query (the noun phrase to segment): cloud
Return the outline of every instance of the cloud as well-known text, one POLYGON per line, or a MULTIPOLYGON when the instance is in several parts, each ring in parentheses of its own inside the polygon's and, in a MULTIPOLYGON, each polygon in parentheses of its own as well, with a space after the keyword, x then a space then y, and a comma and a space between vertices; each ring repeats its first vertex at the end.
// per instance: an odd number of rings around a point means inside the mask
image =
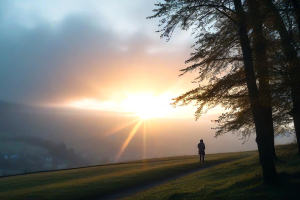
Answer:
MULTIPOLYGON (((40 104, 53 102, 57 103, 80 98, 96 98, 102 101, 118 98, 127 93, 137 93, 146 92, 159 93, 177 87, 176 91, 180 88, 177 75, 180 68, 184 67, 184 60, 189 56, 191 41, 184 44, 185 40, 175 39, 167 44, 164 40, 159 40, 159 35, 155 34, 156 38, 143 29, 120 38, 120 33, 99 24, 99 21, 84 13, 79 13, 66 16, 56 27, 47 21, 41 20, 30 28, 17 23, 13 26, 7 27, 0 35, 0 99, 17 102, 33 104, 40 103, 40 104)), ((103 22, 108 18, 103 17, 103 22)), ((3 18, 0 22, 4 25, 3 18)))
POLYGON ((59 0, 43 1, 30 0, 22 1, 17 0, 5 1, 0 0, 1 10, 1 15, 11 24, 17 24, 29 28, 35 27, 42 21, 49 23, 53 26, 58 26, 67 17, 71 15, 76 15, 78 14, 88 16, 94 19, 96 23, 100 24, 105 28, 120 33, 120 35, 136 33, 143 28, 151 26, 156 27, 158 22, 154 20, 148 20, 146 27, 145 24, 145 18, 152 14, 156 0, 150 0, 146 1, 142 0, 137 0, 133 1, 129 0, 68 0, 61 1, 59 0))

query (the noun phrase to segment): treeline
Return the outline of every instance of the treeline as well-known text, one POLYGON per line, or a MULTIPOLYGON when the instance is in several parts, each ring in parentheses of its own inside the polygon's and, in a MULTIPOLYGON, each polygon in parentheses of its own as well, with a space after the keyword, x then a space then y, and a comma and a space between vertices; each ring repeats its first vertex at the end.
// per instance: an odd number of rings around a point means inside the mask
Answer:
MULTIPOLYGON (((90 165, 90 162, 79 154, 75 152, 73 148, 67 148, 64 142, 56 143, 52 141, 34 136, 26 135, 16 135, 7 134, 3 135, 0 135, 0 141, 11 141, 20 142, 34 146, 41 147, 47 150, 48 154, 47 157, 50 157, 53 167, 57 166, 61 163, 65 163, 68 168, 73 167, 79 167, 86 166, 90 165)), ((36 162, 37 167, 30 167, 32 172, 37 168, 42 168, 42 159, 44 160, 47 158, 40 158, 41 156, 36 155, 32 155, 28 154, 18 155, 18 157, 14 162, 20 163, 20 166, 25 166, 26 161, 30 160, 32 162, 36 162)), ((7 159, 4 158, 3 151, 0 155, 0 163, 2 159, 2 167, 7 168, 5 167, 11 166, 12 160, 8 155, 7 159)), ((17 164, 14 165, 18 166, 17 164)))
POLYGON ((274 146, 274 136, 295 131, 298 144, 298 150, 300 154, 300 43, 300 0, 259 0, 250 0, 246 1, 234 0, 209 1, 203 0, 165 0, 164 2, 155 4, 158 8, 154 10, 155 14, 149 18, 160 18, 161 36, 170 39, 175 28, 179 27, 184 30, 192 29, 196 41, 194 46, 195 50, 186 62, 189 66, 181 70, 181 75, 193 71, 199 72, 194 81, 198 86, 194 89, 189 91, 174 99, 173 106, 183 106, 195 102, 198 107, 195 113, 196 120, 208 110, 220 104, 227 109, 216 121, 216 137, 227 132, 236 132, 246 139, 255 132, 263 173, 264 183, 279 181, 274 162, 277 158, 274 146))

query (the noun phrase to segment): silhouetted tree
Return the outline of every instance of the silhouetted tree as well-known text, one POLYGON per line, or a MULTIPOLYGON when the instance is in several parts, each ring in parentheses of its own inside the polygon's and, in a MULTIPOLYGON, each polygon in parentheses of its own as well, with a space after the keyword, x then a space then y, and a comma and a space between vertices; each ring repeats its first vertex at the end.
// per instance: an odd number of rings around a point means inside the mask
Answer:
POLYGON ((292 36, 288 31, 281 17, 272 1, 268 1, 267 4, 268 7, 273 10, 274 21, 275 19, 277 23, 274 23, 274 27, 276 28, 280 35, 281 39, 281 46, 282 44, 284 54, 288 64, 287 66, 287 70, 289 77, 289 84, 291 92, 293 107, 290 113, 294 119, 294 123, 297 141, 298 141, 298 153, 300 153, 300 78, 299 80, 300 72, 300 59, 299 59, 297 50, 295 48, 294 38, 292 36))
MULTIPOLYGON (((286 9, 285 4, 279 4, 279 8, 267 6, 268 4, 263 1, 247 1, 249 15, 250 17, 249 34, 252 39, 252 48, 254 52, 254 65, 259 83, 259 89, 261 102, 264 110, 268 107, 268 113, 271 116, 271 104, 273 108, 273 122, 276 134, 284 134, 292 131, 290 125, 293 119, 288 115, 293 113, 293 100, 291 90, 293 84, 291 81, 290 74, 287 66, 291 65, 292 59, 286 59, 282 43, 282 39, 278 37, 276 21, 282 24, 291 24, 282 20, 289 21, 288 18, 278 14, 278 12, 286 13, 290 13, 294 10, 286 9), (272 14, 275 10, 279 19, 275 20, 272 14), (264 23, 264 30, 262 30, 262 23, 264 23)), ((224 113, 218 120, 217 135, 231 131, 236 131, 242 134, 244 138, 254 131, 254 125, 251 114, 251 110, 247 103, 243 103, 239 102, 239 104, 244 106, 236 106, 239 111, 224 113)), ((268 130, 268 132, 271 149, 274 145, 274 138, 273 133, 268 130)), ((290 38, 290 42, 295 46, 296 50, 298 45, 295 43, 296 39, 290 38)), ((293 27, 288 29, 290 33, 299 31, 293 31, 295 26, 290 26, 293 27)), ((297 34, 289 34, 289 37, 297 34)), ((265 117, 265 119, 270 119, 270 117, 265 117)), ((269 125, 271 128, 271 124, 269 120, 269 125)), ((272 152, 275 152, 273 147, 272 152)), ((246 100, 245 98, 240 100, 246 100)))
MULTIPOLYGON (((264 117, 272 117, 269 113, 264 115, 259 92, 256 83, 257 78, 255 72, 251 45, 248 34, 249 27, 246 13, 240 0, 211 1, 165 0, 165 3, 161 3, 155 4, 160 7, 153 11, 157 13, 150 18, 163 17, 160 21, 160 25, 164 25, 162 36, 170 37, 178 24, 184 30, 192 28, 197 40, 195 46, 197 51, 192 54, 190 59, 186 61, 188 63, 193 62, 194 64, 182 70, 183 74, 189 71, 199 70, 199 76, 195 79, 200 82, 207 79, 209 84, 204 86, 200 86, 195 89, 184 94, 175 99, 174 105, 186 105, 196 100, 198 108, 195 114, 197 118, 206 111, 205 106, 209 109, 215 106, 220 99, 222 105, 230 109, 232 101, 238 103, 240 98, 247 97, 254 122, 257 137, 256 139, 258 146, 263 172, 265 182, 271 182, 277 179, 277 174, 274 163, 272 153, 269 146, 268 135, 268 126, 264 117), (239 65, 239 61, 243 61, 243 65, 239 65), (247 88, 246 94, 244 88, 247 88), (242 55, 239 54, 241 49, 242 55), (244 74, 244 78, 240 79, 241 78, 244 74)), ((272 118, 268 120, 272 121, 272 118)))

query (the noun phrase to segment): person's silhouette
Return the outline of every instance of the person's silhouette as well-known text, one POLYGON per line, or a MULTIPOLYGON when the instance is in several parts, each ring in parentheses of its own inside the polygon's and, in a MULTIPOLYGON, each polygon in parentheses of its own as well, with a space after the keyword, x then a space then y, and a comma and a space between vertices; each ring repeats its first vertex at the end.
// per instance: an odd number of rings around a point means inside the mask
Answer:
POLYGON ((199 144, 198 145, 198 152, 200 156, 200 163, 202 159, 204 162, 205 151, 205 144, 203 143, 203 139, 201 139, 199 144))

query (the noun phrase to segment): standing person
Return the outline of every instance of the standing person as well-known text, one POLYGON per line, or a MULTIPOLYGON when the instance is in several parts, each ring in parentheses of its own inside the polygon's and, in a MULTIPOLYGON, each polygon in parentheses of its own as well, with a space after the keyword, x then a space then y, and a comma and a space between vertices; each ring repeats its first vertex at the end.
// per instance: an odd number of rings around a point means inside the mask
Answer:
POLYGON ((205 144, 203 143, 203 139, 201 139, 199 144, 198 145, 198 152, 200 156, 200 163, 201 161, 201 157, 204 163, 205 149, 205 144))

